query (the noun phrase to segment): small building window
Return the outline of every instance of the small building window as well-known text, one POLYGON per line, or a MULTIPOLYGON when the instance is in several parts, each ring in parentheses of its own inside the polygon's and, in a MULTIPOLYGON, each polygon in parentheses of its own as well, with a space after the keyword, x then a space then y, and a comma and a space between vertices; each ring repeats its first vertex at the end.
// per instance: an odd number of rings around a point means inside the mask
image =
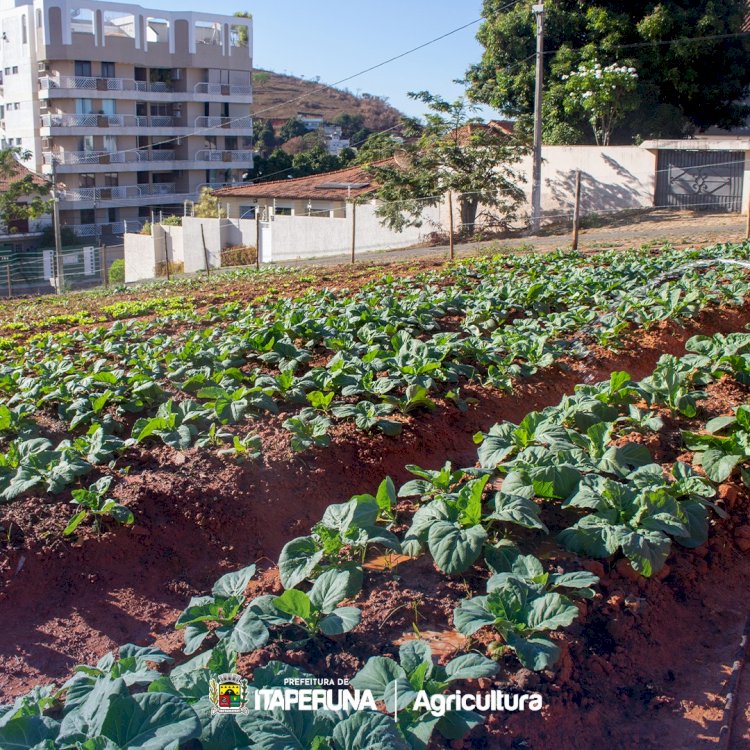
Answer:
POLYGON ((283 207, 279 206, 274 209, 274 214, 278 216, 292 216, 292 207, 283 207))
POLYGON ((256 219, 256 206, 240 206, 239 219, 256 219))
POLYGON ((25 14, 21 16, 21 26, 22 44, 28 44, 27 23, 27 18, 25 14))
POLYGON ((96 218, 94 209, 80 209, 80 223, 83 225, 89 225, 96 224, 96 218))

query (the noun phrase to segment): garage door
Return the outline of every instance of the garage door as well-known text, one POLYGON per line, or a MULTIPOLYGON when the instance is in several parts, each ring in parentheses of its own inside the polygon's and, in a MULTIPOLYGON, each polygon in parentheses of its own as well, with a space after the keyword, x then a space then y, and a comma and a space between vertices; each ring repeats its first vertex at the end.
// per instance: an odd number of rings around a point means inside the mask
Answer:
POLYGON ((717 151, 659 150, 658 155, 656 205, 710 211, 738 212, 742 211, 742 193, 745 155, 743 151, 717 151))

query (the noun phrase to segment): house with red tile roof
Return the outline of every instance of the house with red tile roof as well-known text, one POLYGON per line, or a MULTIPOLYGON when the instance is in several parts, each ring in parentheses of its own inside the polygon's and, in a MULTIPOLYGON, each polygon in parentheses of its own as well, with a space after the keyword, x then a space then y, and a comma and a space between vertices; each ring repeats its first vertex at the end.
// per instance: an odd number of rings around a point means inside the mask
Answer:
POLYGON ((256 213, 262 218, 270 218, 274 216, 316 216, 343 219, 346 215, 346 205, 354 199, 359 199, 375 192, 378 186, 362 164, 334 171, 305 177, 231 186, 214 191, 221 204, 228 208, 229 216, 235 218, 255 218, 256 213))
MULTIPOLYGON (((21 219, 10 221, 7 224, 0 222, 0 243, 5 244, 12 242, 18 245, 22 237, 28 240, 23 244, 27 244, 30 236, 39 235, 44 225, 52 224, 50 215, 45 216, 35 220, 21 219)), ((37 186, 44 192, 48 189, 49 183, 42 177, 31 171, 20 162, 16 160, 14 164, 14 172, 7 174, 0 173, 0 194, 6 193, 10 188, 12 184, 24 179, 37 186)))

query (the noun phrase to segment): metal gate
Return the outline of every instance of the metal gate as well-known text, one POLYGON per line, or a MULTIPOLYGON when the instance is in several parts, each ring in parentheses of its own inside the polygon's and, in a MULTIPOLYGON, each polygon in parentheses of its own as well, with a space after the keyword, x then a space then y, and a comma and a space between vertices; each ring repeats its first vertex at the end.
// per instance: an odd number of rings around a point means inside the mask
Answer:
POLYGON ((743 151, 723 151, 659 150, 657 164, 656 205, 710 211, 741 212, 745 155, 743 151))

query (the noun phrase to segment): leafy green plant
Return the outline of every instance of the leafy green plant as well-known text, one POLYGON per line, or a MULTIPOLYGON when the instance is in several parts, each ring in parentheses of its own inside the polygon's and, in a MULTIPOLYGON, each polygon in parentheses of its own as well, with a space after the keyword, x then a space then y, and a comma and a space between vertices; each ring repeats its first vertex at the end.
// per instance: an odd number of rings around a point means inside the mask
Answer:
POLYGON ((283 428, 292 433, 291 446, 295 452, 302 452, 311 447, 327 447, 330 443, 331 439, 327 432, 331 424, 328 418, 320 414, 316 415, 313 409, 304 409, 296 416, 289 417, 282 424, 283 428))
POLYGON ((400 646, 398 663, 389 657, 373 656, 349 683, 356 689, 372 691, 373 697, 384 702, 387 710, 392 713, 398 713, 398 727, 413 748, 426 749, 435 730, 447 740, 458 740, 484 721, 480 713, 449 708, 440 718, 413 706, 420 690, 429 696, 442 695, 455 681, 494 677, 498 670, 498 664, 477 653, 467 653, 456 657, 443 666, 434 664, 431 650, 428 644, 420 640, 410 640, 400 646))
POLYGON ((123 525, 130 525, 134 523, 134 516, 130 509, 112 499, 107 497, 112 481, 112 476, 105 476, 93 483, 86 489, 73 490, 71 502, 81 508, 75 515, 71 517, 63 532, 65 536, 72 535, 81 523, 90 517, 93 517, 95 532, 100 532, 102 520, 107 517, 123 525))
POLYGON ((350 631, 360 623, 361 611, 355 607, 339 607, 340 602, 349 597, 352 586, 350 571, 330 569, 321 574, 316 580, 308 593, 292 588, 288 589, 281 595, 272 600, 273 606, 281 612, 288 615, 301 624, 311 637, 321 633, 327 636, 336 636, 350 631))
POLYGON ((528 583, 519 577, 510 575, 494 580, 487 595, 463 600, 454 611, 454 623, 458 631, 469 637, 484 627, 492 625, 501 635, 505 645, 513 651, 524 666, 537 671, 552 667, 559 658, 560 649, 554 642, 543 634, 570 625, 579 614, 578 608, 564 595, 553 592, 547 592, 534 583, 528 583))
MULTIPOLYGON (((367 495, 355 496, 345 503, 329 505, 321 520, 314 526, 310 535, 293 539, 284 546, 278 560, 279 578, 286 589, 292 588, 308 578, 312 578, 330 568, 346 567, 359 573, 349 578, 358 591, 361 584, 361 565, 364 560, 369 545, 379 545, 398 552, 402 550, 398 538, 386 528, 378 524, 381 508, 394 500, 387 483, 384 488, 384 493, 378 492, 380 500, 367 495)), ((350 597, 357 592, 351 591, 350 597)))
POLYGON ((398 421, 385 418, 393 412, 395 407, 389 403, 374 404, 368 401, 360 401, 355 404, 347 404, 339 406, 333 408, 332 412, 334 416, 340 419, 353 419, 357 428, 365 432, 377 429, 391 437, 400 434, 403 425, 398 421))

